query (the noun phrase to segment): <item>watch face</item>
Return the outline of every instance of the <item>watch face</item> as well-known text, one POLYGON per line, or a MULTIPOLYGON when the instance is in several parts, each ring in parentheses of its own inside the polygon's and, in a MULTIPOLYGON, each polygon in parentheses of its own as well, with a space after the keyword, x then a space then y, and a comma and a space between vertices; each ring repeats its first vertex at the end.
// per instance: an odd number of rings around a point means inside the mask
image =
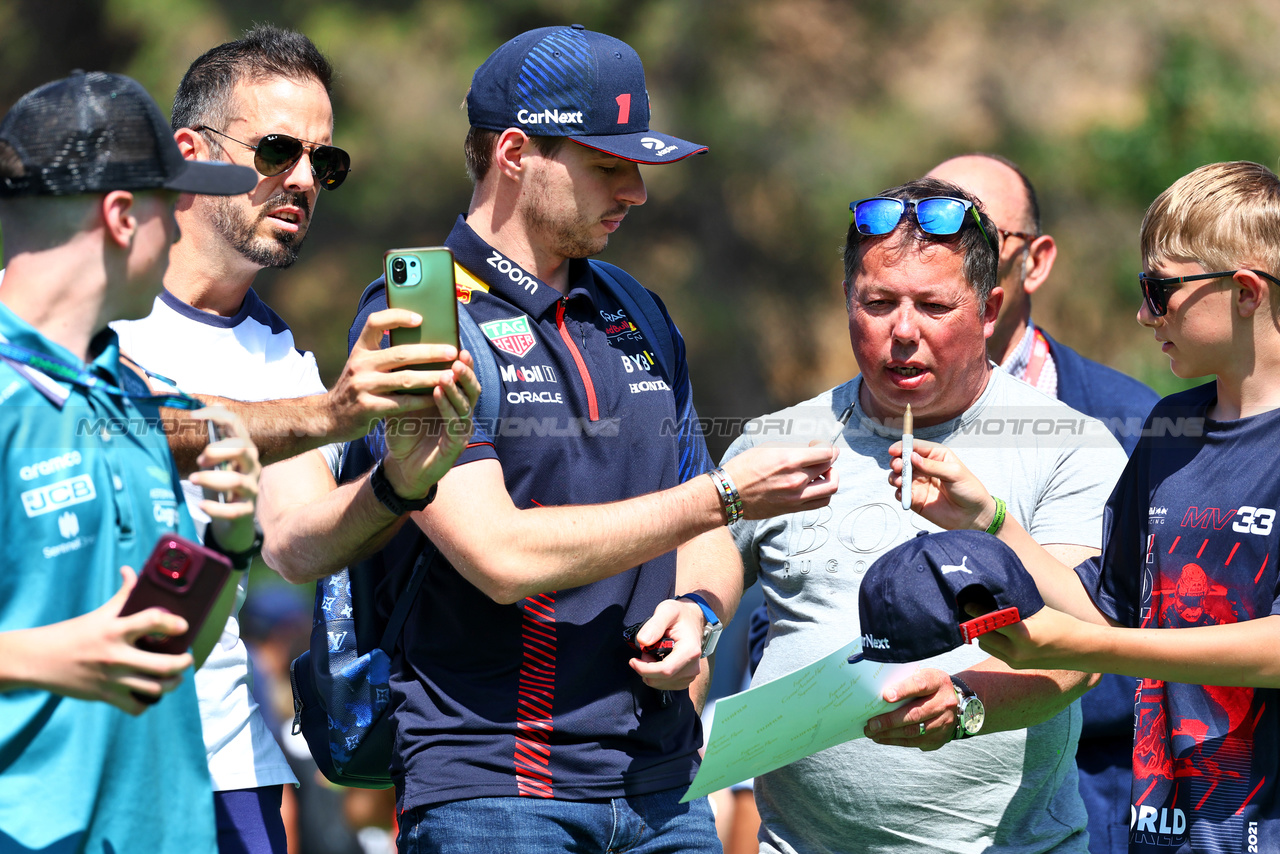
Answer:
POLYGON ((985 719, 985 709, 981 700, 975 697, 970 697, 963 705, 960 711, 961 719, 961 726, 968 735, 973 735, 979 732, 985 719))

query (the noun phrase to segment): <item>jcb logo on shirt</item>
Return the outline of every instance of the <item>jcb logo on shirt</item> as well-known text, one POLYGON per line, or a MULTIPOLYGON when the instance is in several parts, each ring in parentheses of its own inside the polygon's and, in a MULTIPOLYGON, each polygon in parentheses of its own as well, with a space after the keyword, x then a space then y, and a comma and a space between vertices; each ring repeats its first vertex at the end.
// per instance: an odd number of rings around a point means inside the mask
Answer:
POLYGON ((96 499, 96 491, 90 475, 84 474, 69 479, 63 480, 38 488, 21 493, 20 497, 27 517, 35 517, 96 499))

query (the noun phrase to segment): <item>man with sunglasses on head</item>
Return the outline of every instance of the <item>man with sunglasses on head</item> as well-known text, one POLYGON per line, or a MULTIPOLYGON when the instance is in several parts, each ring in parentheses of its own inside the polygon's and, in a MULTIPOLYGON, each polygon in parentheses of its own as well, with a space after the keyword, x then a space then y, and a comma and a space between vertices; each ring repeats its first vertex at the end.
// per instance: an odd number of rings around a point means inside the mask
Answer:
POLYGON ((1160 400, 1106 507, 1101 557, 1073 566, 1054 559, 1012 519, 999 526, 989 521, 1000 503, 949 448, 918 442, 914 459, 913 508, 946 529, 998 528, 999 539, 1013 548, 1043 595, 1045 607, 1016 626, 986 634, 983 648, 1019 667, 1051 666, 1111 670, 1141 679, 1134 698, 1130 853, 1280 851, 1276 777, 1280 736, 1276 645, 1280 640, 1280 578, 1275 521, 1280 491, 1269 456, 1280 430, 1280 314, 1275 303, 1280 256, 1280 177, 1260 164, 1241 161, 1207 164, 1180 178, 1154 200, 1141 223, 1138 323, 1150 331, 1179 378, 1208 377, 1210 381, 1160 400))
MULTIPOLYGON (((844 290, 858 377, 796 407, 763 417, 729 448, 728 463, 763 440, 829 438, 839 415, 849 416, 835 440, 841 488, 826 509, 734 525, 733 533, 746 567, 746 583, 761 579, 771 626, 755 681, 764 683, 818 660, 857 635, 858 592, 863 572, 883 553, 931 528, 906 509, 885 480, 890 448, 902 440, 906 409, 910 405, 916 437, 949 443, 966 462, 1000 483, 1008 511, 1065 560, 1078 561, 1097 553, 1101 508, 1123 465, 1123 452, 1103 426, 992 367, 986 351, 1004 295, 997 283, 999 231, 972 197, 953 184, 926 177, 854 203, 845 251, 844 290)), ((1062 671, 1016 672, 971 645, 928 660, 909 678, 884 690, 885 701, 906 703, 868 722, 865 740, 850 741, 757 778, 754 785, 762 822, 762 852, 846 851, 887 852, 921 848, 1027 854, 1086 851, 1085 817, 1072 762, 1079 723, 1078 697, 1093 681, 1087 674, 1062 671)))
MULTIPOLYGON (((175 214, 182 238, 173 248, 163 290, 147 318, 115 324, 124 352, 159 383, 170 381, 205 400, 220 402, 242 415, 267 463, 306 453, 308 475, 333 485, 342 441, 363 435, 379 417, 424 409, 423 396, 398 393, 411 384, 445 386, 461 405, 466 401, 453 382, 454 371, 387 373, 407 360, 376 347, 385 329, 408 322, 408 312, 387 312, 371 320, 362 346, 352 355, 333 389, 326 392, 312 354, 297 350, 288 325, 253 292, 252 283, 261 268, 291 266, 305 239, 322 190, 336 190, 348 174, 349 155, 332 145, 331 65, 304 34, 259 25, 237 40, 213 48, 193 62, 177 90, 171 122, 178 148, 188 160, 230 162, 255 169, 258 183, 246 194, 222 198, 182 196, 175 214)), ((209 661, 196 677, 223 852, 285 852, 286 841, 280 810, 284 785, 297 782, 252 697, 248 653, 239 636, 236 607, 209 661)), ((445 430, 422 454, 427 463, 413 470, 426 491, 465 446, 465 437, 445 430)), ((205 444, 197 432, 179 431, 170 438, 181 465, 205 444)), ((455 349, 420 345, 417 362, 454 360, 455 349)), ((464 365, 454 362, 475 401, 475 380, 464 365)), ((277 481, 274 491, 288 493, 296 484, 277 481)), ((238 605, 244 602, 248 584, 241 578, 238 605)))
MULTIPOLYGON (((948 159, 929 172, 929 176, 957 184, 980 199, 1002 237, 998 282, 1005 296, 986 350, 1006 372, 1107 425, 1125 450, 1131 452, 1140 438, 1142 425, 1159 396, 1148 386, 1111 368, 1087 358, 1049 336, 1031 318, 1031 297, 1049 277, 1058 250, 1052 236, 1042 233, 1038 197, 1029 179, 1014 163, 996 154, 971 154, 948 159)), ((1081 793, 1089 814, 1090 851, 1094 854, 1122 854, 1128 850, 1134 678, 1108 674, 1082 698, 1083 724, 1077 755, 1081 793)))

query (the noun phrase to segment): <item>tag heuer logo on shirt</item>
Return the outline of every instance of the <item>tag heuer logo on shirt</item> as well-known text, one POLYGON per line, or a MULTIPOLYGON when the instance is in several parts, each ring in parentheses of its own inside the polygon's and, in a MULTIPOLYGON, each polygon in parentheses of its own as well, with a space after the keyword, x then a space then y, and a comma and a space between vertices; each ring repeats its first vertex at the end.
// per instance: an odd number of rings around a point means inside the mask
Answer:
POLYGON ((487 338, 500 350, 522 358, 536 345, 536 340, 529 327, 528 318, 522 315, 515 318, 496 320, 480 324, 480 328, 487 338))

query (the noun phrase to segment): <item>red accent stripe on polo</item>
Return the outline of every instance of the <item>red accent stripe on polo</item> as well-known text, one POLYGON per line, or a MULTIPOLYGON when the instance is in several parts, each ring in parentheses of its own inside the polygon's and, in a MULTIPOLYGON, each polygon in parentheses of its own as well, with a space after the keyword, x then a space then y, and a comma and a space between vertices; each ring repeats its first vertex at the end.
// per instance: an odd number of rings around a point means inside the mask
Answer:
POLYGON ((585 387, 588 404, 590 421, 599 421, 599 412, 593 383, 580 351, 568 331, 564 323, 565 307, 565 302, 562 298, 557 304, 556 319, 558 331, 574 359, 585 387))
POLYGON ((550 769, 551 750, 549 745, 550 735, 554 730, 555 670, 557 655, 555 610, 555 596, 554 592, 528 597, 524 602, 521 633, 523 651, 518 683, 516 714, 517 733, 513 759, 519 796, 547 798, 554 798, 554 782, 550 769))

